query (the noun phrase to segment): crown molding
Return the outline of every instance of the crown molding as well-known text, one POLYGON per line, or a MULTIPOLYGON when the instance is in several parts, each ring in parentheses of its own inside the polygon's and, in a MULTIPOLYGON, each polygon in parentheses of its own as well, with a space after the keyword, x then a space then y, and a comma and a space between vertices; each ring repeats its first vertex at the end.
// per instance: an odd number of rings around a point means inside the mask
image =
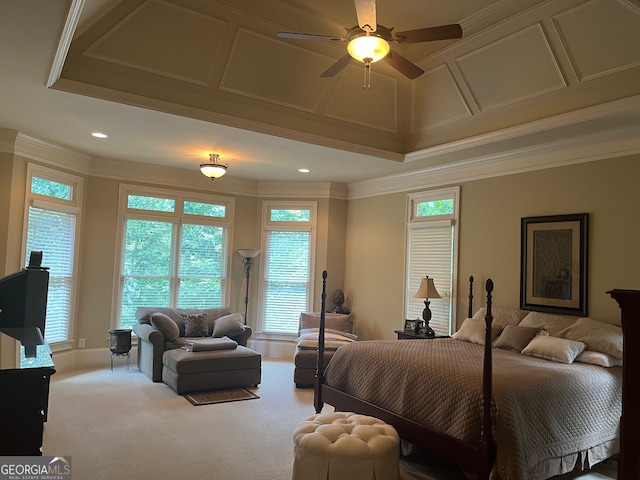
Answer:
POLYGON ((595 161, 605 159, 640 154, 640 124, 627 127, 548 143, 484 156, 477 158, 376 179, 349 184, 348 200, 421 189, 421 190, 488 178, 595 161))

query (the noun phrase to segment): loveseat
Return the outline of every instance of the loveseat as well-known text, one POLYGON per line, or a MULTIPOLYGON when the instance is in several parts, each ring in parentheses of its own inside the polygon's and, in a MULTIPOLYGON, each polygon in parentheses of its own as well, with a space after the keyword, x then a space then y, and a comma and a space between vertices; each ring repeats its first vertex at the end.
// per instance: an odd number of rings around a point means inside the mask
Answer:
POLYGON ((240 345, 246 347, 253 330, 243 323, 242 315, 238 313, 232 313, 230 307, 224 307, 204 309, 156 307, 139 307, 136 311, 136 322, 133 329, 138 338, 138 354, 137 361, 139 369, 153 381, 162 382, 163 356, 165 351, 183 347, 187 341, 204 337, 228 337, 240 345))

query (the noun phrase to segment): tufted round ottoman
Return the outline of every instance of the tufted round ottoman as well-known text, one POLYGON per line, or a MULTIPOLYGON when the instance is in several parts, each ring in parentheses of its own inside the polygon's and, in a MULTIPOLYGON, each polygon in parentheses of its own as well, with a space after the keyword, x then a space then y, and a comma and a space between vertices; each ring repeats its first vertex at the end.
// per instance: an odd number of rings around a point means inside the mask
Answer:
POLYGON ((334 412, 311 416, 297 426, 294 432, 295 453, 292 480, 399 480, 399 436, 393 427, 376 418, 348 412, 334 412))

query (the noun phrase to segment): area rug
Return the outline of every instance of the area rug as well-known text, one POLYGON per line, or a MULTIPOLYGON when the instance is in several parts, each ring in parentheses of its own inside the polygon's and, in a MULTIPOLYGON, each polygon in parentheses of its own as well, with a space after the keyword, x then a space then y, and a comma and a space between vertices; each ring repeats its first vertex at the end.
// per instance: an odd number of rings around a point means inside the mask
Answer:
POLYGON ((243 388, 238 389, 220 390, 205 392, 198 392, 186 394, 184 396, 190 403, 196 406, 245 400, 256 399, 260 397, 252 392, 243 388))

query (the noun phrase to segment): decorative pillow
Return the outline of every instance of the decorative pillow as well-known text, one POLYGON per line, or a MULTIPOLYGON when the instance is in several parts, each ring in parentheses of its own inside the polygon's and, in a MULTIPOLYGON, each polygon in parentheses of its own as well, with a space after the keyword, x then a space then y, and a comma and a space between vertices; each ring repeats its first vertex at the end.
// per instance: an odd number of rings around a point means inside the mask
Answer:
POLYGON ((172 341, 176 341, 178 339, 180 332, 179 328, 175 321, 168 316, 160 312, 156 312, 150 315, 150 321, 151 325, 162 333, 166 340, 172 341))
POLYGON ((543 329, 551 336, 557 336, 564 329, 573 324, 575 320, 571 318, 567 318, 545 313, 532 311, 527 314, 519 324, 519 326, 531 327, 535 327, 543 329))
POLYGON ((511 350, 520 353, 539 332, 541 330, 536 327, 525 327, 509 324, 508 324, 493 344, 494 347, 511 350))
MULTIPOLYGON (((496 307, 492 307, 493 324, 505 326, 510 324, 513 325, 518 325, 529 312, 513 308, 496 307)), ((486 307, 483 307, 476 311, 472 318, 477 319, 484 320, 486 313, 486 307)))
POLYGON ((606 354, 618 359, 623 358, 623 336, 622 329, 618 326, 589 318, 579 318, 574 324, 561 331, 558 336, 564 338, 585 343, 588 349, 606 354))
POLYGON ((185 337, 203 337, 208 336, 208 327, 206 321, 206 314, 202 313, 198 314, 192 314, 182 315, 185 326, 185 337))
POLYGON ((244 332, 245 328, 242 313, 233 313, 221 317, 215 320, 213 327, 213 337, 222 337, 226 336, 231 337, 238 335, 244 332))
MULTIPOLYGON (((464 321, 460 329, 452 335, 452 338, 482 345, 485 343, 485 336, 486 324, 484 320, 470 318, 464 319, 464 321)), ((499 334, 502 328, 500 325, 491 325, 491 340, 493 341, 499 334)))
POLYGON ((603 353, 590 350, 584 350, 575 360, 575 362, 578 362, 596 365, 609 368, 610 367, 622 366, 622 360, 603 353))
POLYGON ((526 347, 520 353, 557 362, 569 364, 573 363, 576 357, 586 349, 586 344, 579 342, 551 336, 539 335, 532 339, 526 347))
MULTIPOLYGON (((353 322, 350 314, 340 314, 328 312, 325 315, 325 328, 351 333, 353 330, 353 322)), ((320 318, 320 313, 312 313, 304 312, 300 314, 300 323, 299 328, 300 330, 312 328, 319 328, 320 318)))

